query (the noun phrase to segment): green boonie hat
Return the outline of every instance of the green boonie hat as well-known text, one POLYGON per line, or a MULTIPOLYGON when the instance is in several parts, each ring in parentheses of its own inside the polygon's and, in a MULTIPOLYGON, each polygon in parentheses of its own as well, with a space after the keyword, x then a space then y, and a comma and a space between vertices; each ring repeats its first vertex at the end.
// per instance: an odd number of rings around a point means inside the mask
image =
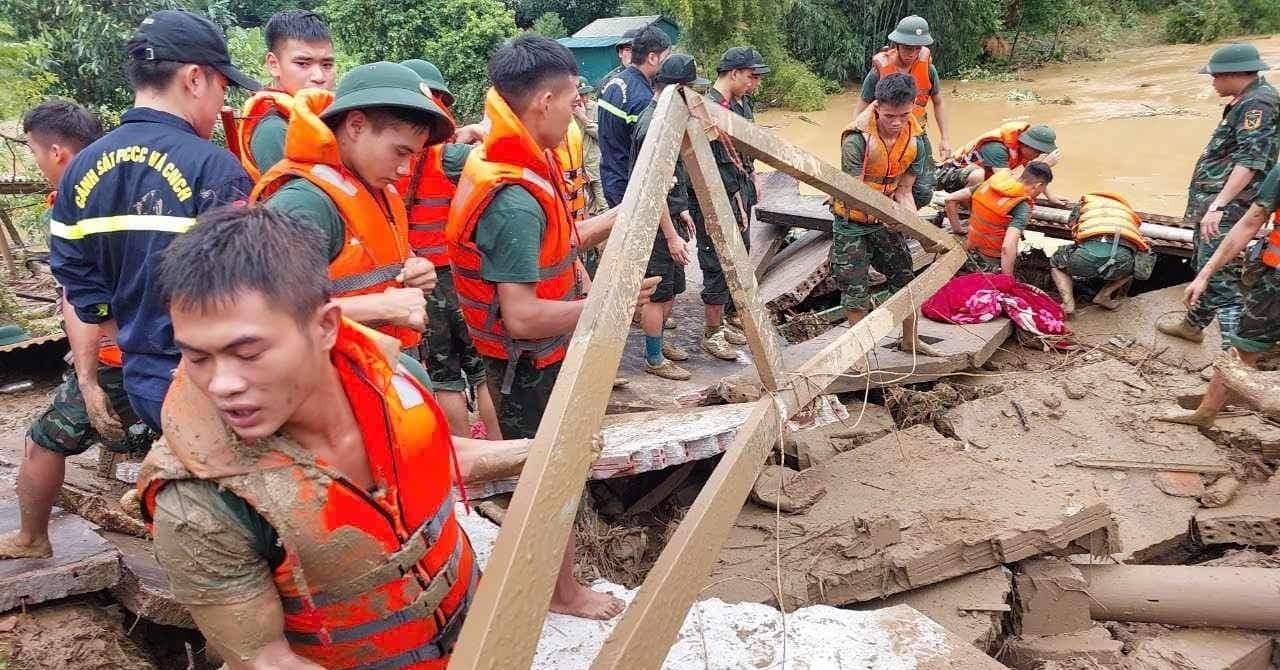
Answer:
POLYGON ((1270 69, 1268 65, 1262 61, 1259 51, 1254 45, 1246 43, 1232 43, 1219 48, 1212 55, 1207 64, 1200 69, 1199 74, 1248 73, 1253 73, 1270 69))
POLYGON ((1056 132, 1046 125, 1036 125, 1030 127, 1019 136, 1019 142, 1044 153, 1050 153, 1057 150, 1056 139, 1056 132))
POLYGON ((931 36, 928 22, 920 16, 912 15, 904 18, 900 21, 894 31, 888 35, 888 41, 909 46, 927 46, 933 44, 934 40, 931 36))
POLYGON ((321 118, 328 118, 350 110, 374 107, 395 107, 419 113, 431 127, 429 144, 444 142, 454 131, 454 124, 432 99, 429 85, 415 72, 404 65, 384 61, 360 66, 347 73, 337 85, 334 102, 320 114, 321 118))
POLYGON ((0 326, 0 346, 12 344, 30 339, 30 336, 19 326, 13 324, 0 326))
POLYGON ((428 61, 420 59, 410 59, 399 63, 414 71, 422 80, 426 82, 429 88, 443 99, 447 105, 453 106, 454 97, 444 80, 442 73, 435 65, 428 61))
POLYGON ((590 94, 595 91, 595 87, 590 84, 585 77, 579 76, 579 84, 576 92, 580 95, 590 94))

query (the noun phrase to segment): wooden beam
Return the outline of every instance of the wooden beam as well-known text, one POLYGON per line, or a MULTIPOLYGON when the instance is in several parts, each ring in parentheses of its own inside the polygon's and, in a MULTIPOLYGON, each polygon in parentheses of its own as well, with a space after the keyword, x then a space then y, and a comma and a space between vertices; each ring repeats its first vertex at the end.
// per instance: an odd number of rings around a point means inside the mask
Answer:
POLYGON ((548 403, 499 535, 450 662, 451 670, 528 668, 532 663, 566 543, 572 529, 587 472, 594 459, 590 437, 599 430, 634 309, 635 299, 652 246, 689 114, 674 86, 660 94, 648 137, 637 159, 638 168, 628 186, 592 288, 548 403))
POLYGON ((706 230, 711 238, 718 257, 729 261, 721 264, 732 298, 742 318, 742 323, 763 387, 771 391, 780 388, 784 371, 774 327, 758 296, 758 286, 727 194, 723 187, 711 146, 699 120, 691 118, 682 146, 682 153, 695 195, 704 213, 706 230))
MULTIPOLYGON (((966 260, 963 252, 952 245, 930 268, 790 375, 786 386, 756 402, 752 412, 686 516, 676 530, 630 606, 606 642, 592 666, 593 670, 646 670, 660 667, 690 605, 696 598, 737 515, 768 454, 779 440, 782 421, 798 412, 856 364, 903 320, 917 311, 920 303, 954 275, 966 260)), ((926 226, 912 221, 908 226, 926 226)))
POLYGON ((715 103, 708 104, 703 97, 698 102, 701 109, 695 110, 695 117, 704 109, 710 118, 736 140, 736 146, 750 157, 761 161, 837 199, 882 221, 899 224, 899 231, 920 241, 929 253, 955 247, 955 242, 937 228, 926 224, 912 209, 903 207, 846 173, 793 144, 778 137, 715 103))

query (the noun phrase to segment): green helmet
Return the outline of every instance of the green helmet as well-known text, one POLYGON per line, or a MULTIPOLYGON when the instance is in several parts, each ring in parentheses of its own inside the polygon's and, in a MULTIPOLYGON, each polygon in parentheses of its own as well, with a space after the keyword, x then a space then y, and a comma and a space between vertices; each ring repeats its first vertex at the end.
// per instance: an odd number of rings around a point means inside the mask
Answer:
POLYGON ((1019 142, 1031 148, 1044 153, 1050 153, 1057 150, 1056 139, 1056 132, 1046 125, 1035 125, 1030 127, 1020 135, 1019 142))
POLYGON ((435 65, 428 61, 420 59, 409 59, 400 63, 417 73, 433 92, 440 96, 447 105, 452 106, 455 97, 448 88, 440 71, 435 65))
POLYGON ((595 91, 595 87, 591 85, 585 77, 579 75, 579 82, 577 90, 579 95, 587 95, 592 93, 595 91))
POLYGON ((1259 51, 1254 45, 1246 43, 1232 43, 1219 48, 1215 51, 1206 65, 1201 68, 1200 74, 1247 73, 1253 73, 1270 69, 1268 65, 1262 61, 1259 51))
POLYGON ((895 30, 888 35, 888 40, 894 43, 910 46, 927 46, 933 44, 934 40, 931 36, 928 22, 920 16, 912 15, 904 18, 899 22, 895 30))
POLYGON ((416 72, 400 64, 388 62, 378 62, 360 66, 347 73, 338 83, 332 104, 319 115, 325 119, 348 111, 376 107, 394 107, 415 113, 430 129, 429 145, 445 141, 454 131, 454 124, 432 99, 430 88, 416 72))

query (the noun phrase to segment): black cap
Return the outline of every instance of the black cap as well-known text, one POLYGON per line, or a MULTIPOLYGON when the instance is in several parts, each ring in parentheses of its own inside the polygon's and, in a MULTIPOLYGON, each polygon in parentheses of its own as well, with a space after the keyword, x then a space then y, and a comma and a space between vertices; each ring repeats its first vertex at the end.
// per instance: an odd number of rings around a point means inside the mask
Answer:
POLYGON ((625 46, 629 46, 633 43, 634 38, 641 30, 633 28, 624 31, 614 48, 619 48, 625 46))
POLYGON ((760 52, 749 46, 727 48, 717 68, 717 72, 721 73, 741 69, 751 69, 757 74, 767 74, 772 70, 766 65, 760 52))
POLYGON ((214 23, 202 15, 182 10, 162 10, 153 13, 143 20, 129 43, 130 50, 128 56, 137 60, 158 60, 205 65, 215 68, 225 76, 234 85, 254 92, 261 88, 260 84, 240 71, 232 64, 224 35, 214 23))
POLYGON ((703 85, 710 83, 705 79, 698 78, 696 63, 690 55, 677 53, 671 55, 663 61, 655 78, 655 83, 666 84, 703 85))

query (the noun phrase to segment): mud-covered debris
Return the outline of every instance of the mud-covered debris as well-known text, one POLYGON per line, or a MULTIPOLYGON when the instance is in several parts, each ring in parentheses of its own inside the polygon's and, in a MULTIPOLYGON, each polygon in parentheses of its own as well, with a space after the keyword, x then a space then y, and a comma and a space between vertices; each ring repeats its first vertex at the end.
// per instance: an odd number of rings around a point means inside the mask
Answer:
POLYGON ((793 514, 804 512, 811 507, 827 493, 826 487, 810 476, 783 466, 772 465, 764 467, 750 493, 752 501, 771 509, 776 508, 784 513, 793 514))
POLYGON ((1224 506, 1233 499, 1242 485, 1238 479, 1232 476, 1224 476, 1219 478, 1210 486, 1206 488, 1204 494, 1200 496, 1201 506, 1208 508, 1214 508, 1224 506))

